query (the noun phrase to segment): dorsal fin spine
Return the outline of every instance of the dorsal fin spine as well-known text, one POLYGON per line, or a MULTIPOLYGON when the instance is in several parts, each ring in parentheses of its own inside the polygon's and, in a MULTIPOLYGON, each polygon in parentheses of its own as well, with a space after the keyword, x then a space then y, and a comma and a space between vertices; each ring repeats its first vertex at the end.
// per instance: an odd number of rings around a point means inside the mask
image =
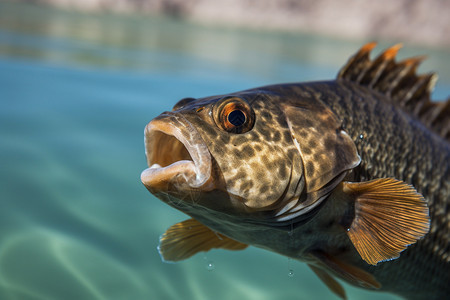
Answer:
POLYGON ((390 47, 373 60, 370 59, 370 53, 377 44, 373 42, 365 45, 358 51, 338 73, 337 79, 347 80, 367 87, 384 95, 394 103, 399 106, 405 111, 415 116, 425 125, 431 130, 438 134, 443 138, 450 142, 450 105, 447 99, 447 103, 433 102, 430 99, 430 95, 434 87, 437 80, 437 75, 433 73, 422 75, 417 75, 416 71, 421 62, 425 59, 425 56, 420 56, 409 58, 399 62, 394 61, 397 53, 402 46, 400 43, 390 47))

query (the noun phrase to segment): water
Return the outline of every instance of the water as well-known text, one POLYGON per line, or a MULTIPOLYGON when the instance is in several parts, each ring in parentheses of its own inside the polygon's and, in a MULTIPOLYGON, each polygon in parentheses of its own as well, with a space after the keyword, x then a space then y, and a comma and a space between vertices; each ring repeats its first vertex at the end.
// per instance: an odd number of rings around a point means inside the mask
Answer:
MULTIPOLYGON (((188 218, 149 194, 139 181, 139 174, 146 166, 143 143, 143 130, 146 123, 180 99, 188 96, 197 97, 229 92, 270 83, 333 78, 339 67, 364 41, 349 42, 326 38, 203 27, 178 21, 151 17, 84 15, 25 5, 2 3, 0 10, 0 299, 305 299, 336 299, 305 265, 254 247, 238 252, 215 250, 208 253, 207 260, 201 254, 177 264, 163 263, 156 249, 159 237, 170 225, 188 218)), ((421 69, 440 71, 441 78, 434 96, 438 100, 450 95, 449 49, 409 48, 402 51, 402 56, 426 53, 430 58, 421 69)), ((345 285, 350 299, 399 299, 394 296, 370 292, 345 285)))

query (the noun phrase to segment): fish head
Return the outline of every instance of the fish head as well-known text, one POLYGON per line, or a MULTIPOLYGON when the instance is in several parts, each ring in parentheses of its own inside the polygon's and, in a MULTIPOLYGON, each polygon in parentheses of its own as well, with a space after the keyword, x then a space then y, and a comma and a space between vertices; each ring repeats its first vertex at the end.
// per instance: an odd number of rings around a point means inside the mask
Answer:
POLYGON ((304 100, 308 104, 300 105, 269 89, 257 89, 232 94, 198 99, 186 98, 177 103, 172 111, 163 113, 148 124, 145 130, 146 154, 149 168, 142 172, 141 180, 150 192, 175 207, 184 211, 201 207, 236 215, 282 223, 304 214, 317 206, 350 169, 360 163, 353 141, 340 129, 339 123, 323 105, 312 105, 309 98, 304 100), (340 162, 335 161, 343 157, 351 157, 340 162))

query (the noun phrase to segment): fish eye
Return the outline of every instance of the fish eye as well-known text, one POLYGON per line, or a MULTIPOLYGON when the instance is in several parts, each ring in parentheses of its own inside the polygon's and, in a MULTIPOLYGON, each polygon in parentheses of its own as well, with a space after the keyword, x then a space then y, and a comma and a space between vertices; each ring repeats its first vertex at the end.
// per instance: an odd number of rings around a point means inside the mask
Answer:
POLYGON ((252 129, 254 122, 254 113, 250 106, 247 102, 242 99, 234 97, 229 97, 220 100, 214 107, 214 119, 217 125, 224 130, 231 133, 244 133, 252 129))
POLYGON ((245 125, 246 117, 246 116, 244 112, 238 109, 237 109, 230 112, 227 117, 228 122, 235 126, 242 126, 244 123, 245 125))

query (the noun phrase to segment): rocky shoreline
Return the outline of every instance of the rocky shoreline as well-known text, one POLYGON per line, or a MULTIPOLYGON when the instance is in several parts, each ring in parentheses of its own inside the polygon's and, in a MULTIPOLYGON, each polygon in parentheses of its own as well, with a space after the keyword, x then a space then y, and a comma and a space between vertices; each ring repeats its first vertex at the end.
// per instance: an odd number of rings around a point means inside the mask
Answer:
POLYGON ((23 2, 49 5, 65 9, 93 12, 130 13, 157 15, 161 14, 184 19, 203 24, 257 29, 302 32, 354 39, 386 39, 430 46, 450 47, 450 1, 440 0, 334 0, 228 0, 215 1, 207 0, 13 0, 17 2, 23 2))

